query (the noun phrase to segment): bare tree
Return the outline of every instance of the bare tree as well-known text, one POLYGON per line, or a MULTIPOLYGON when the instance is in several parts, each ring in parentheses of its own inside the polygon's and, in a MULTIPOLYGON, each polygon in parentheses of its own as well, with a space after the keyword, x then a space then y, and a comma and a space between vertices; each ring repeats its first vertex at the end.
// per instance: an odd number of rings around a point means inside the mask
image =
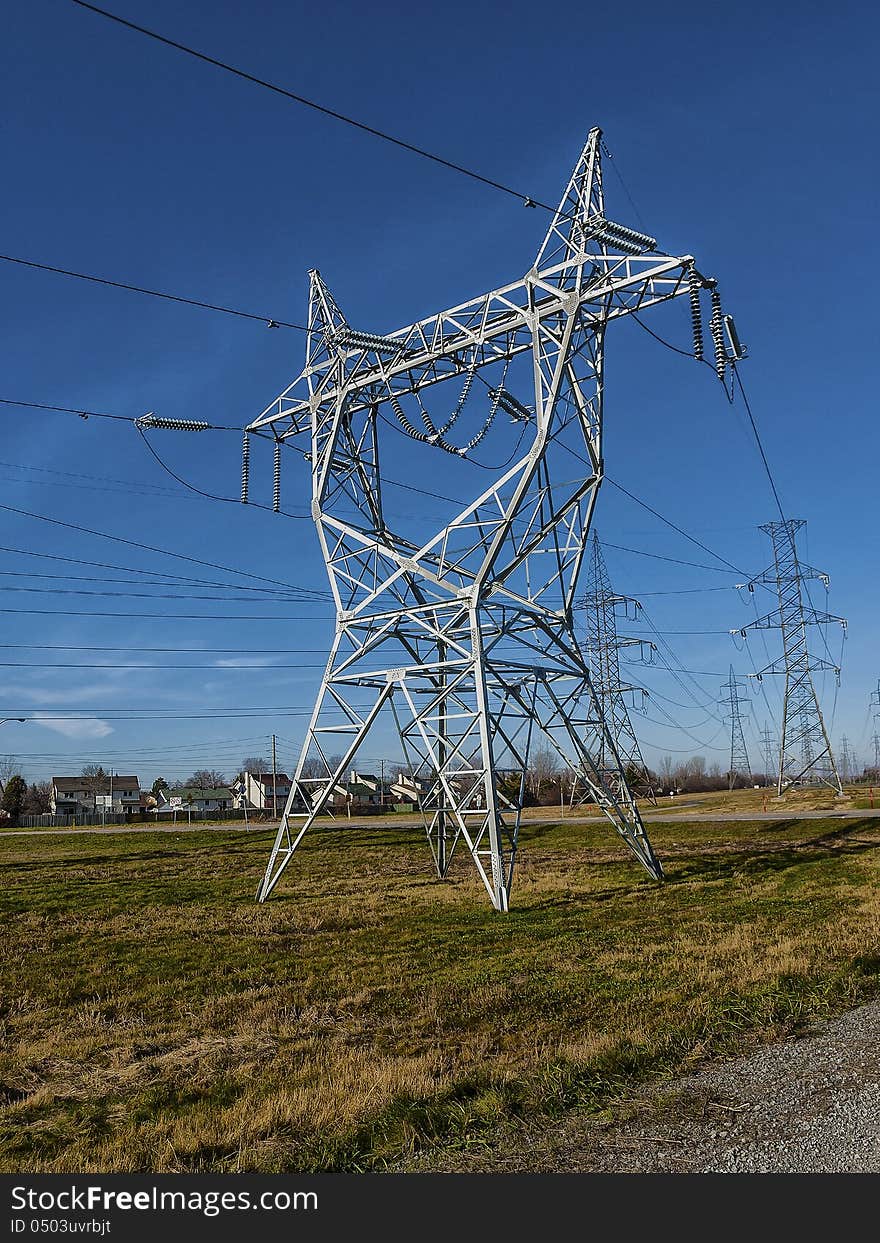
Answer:
POLYGON ((536 799, 540 799, 541 789, 558 779, 560 767, 559 757, 556 752, 545 746, 534 749, 530 757, 527 775, 527 781, 530 791, 536 799))
POLYGON ((97 764, 88 764, 83 767, 81 771, 86 791, 93 795, 97 794, 102 788, 104 782, 107 778, 107 774, 101 765, 97 764))
POLYGON ((271 772, 271 763, 262 757, 247 757, 241 761, 240 770, 242 774, 248 773, 256 775, 265 774, 271 772))
POLYGON ((27 813, 37 815, 44 814, 51 811, 51 805, 52 787, 49 781, 39 782, 29 786, 25 800, 24 809, 27 813))
POLYGON ((0 757, 0 789, 2 789, 11 777, 20 772, 20 766, 18 760, 14 755, 5 755, 0 757))
POLYGON ((306 758, 301 774, 303 778, 310 779, 328 778, 335 771, 342 759, 342 754, 334 754, 327 757, 326 762, 318 756, 313 755, 306 758))
POLYGON ((226 777, 220 772, 213 770, 197 770, 185 784, 188 787, 193 787, 201 789, 214 789, 227 786, 226 777))

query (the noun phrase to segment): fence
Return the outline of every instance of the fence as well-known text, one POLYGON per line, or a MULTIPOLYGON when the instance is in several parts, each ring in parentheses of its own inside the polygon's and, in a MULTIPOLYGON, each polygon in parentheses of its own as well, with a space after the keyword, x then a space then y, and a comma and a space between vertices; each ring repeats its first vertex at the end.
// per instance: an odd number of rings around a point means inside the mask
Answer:
MULTIPOLYGON (((160 813, 145 810, 118 813, 82 813, 75 815, 55 815, 47 813, 36 815, 23 814, 18 817, 17 827, 26 828, 55 827, 101 827, 119 825, 142 825, 146 827, 154 823, 169 824, 211 821, 243 821, 245 816, 242 810, 216 811, 189 810, 185 807, 177 809, 163 809, 160 813)), ((249 811, 248 818, 257 822, 266 818, 266 814, 249 811)))

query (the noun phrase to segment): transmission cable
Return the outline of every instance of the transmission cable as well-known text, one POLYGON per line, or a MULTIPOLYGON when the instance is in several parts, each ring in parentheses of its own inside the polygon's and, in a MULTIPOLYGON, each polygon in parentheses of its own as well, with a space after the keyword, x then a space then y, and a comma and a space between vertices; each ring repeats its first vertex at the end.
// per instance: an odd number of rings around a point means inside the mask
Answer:
MULTIPOLYGON (((206 586, 287 597, 292 588, 282 589, 200 579, 192 576, 181 576, 165 571, 152 571, 110 563, 106 563, 0 545, 0 551, 36 558, 95 568, 103 568, 148 576, 152 580, 159 580, 148 584, 162 586, 206 586)), ((3 575, 24 577, 76 579, 80 581, 109 582, 132 582, 131 578, 124 579, 88 578, 84 576, 42 574, 34 571, 4 570, 3 575)), ((318 589, 298 587, 297 591, 313 593, 318 589)), ((146 585, 135 579, 133 585, 146 585)))
MULTIPOLYGON (((126 538, 88 528, 84 526, 0 503, 0 509, 8 512, 42 521, 52 525, 109 540, 131 547, 184 561, 219 570, 288 589, 299 590, 295 585, 261 575, 179 553, 126 538)), ((329 591, 320 594, 329 597, 329 591)))
POLYGON ((30 268, 63 275, 99 285, 135 292, 172 302, 210 310, 239 318, 260 322, 270 328, 283 327, 309 333, 309 329, 303 325, 234 308, 186 297, 80 272, 15 256, 0 254, 0 260, 30 268))
POLYGON ((71 0, 77 6, 197 59, 311 109, 465 176, 518 199, 522 203, 552 212, 556 209, 512 188, 475 171, 304 97, 276 84, 263 79, 117 15, 81 0, 71 0))

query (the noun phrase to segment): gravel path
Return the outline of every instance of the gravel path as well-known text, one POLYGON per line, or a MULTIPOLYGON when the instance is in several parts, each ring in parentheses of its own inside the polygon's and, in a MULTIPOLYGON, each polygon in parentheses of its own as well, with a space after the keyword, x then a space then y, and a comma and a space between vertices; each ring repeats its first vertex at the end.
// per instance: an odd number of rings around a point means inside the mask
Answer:
POLYGON ((747 1055, 658 1086, 615 1108, 618 1121, 606 1122, 581 1116, 510 1136, 508 1142, 492 1153, 478 1152, 429 1160, 429 1169, 486 1172, 880 1173, 880 1005, 877 1001, 812 1028, 805 1036, 762 1047, 747 1055))

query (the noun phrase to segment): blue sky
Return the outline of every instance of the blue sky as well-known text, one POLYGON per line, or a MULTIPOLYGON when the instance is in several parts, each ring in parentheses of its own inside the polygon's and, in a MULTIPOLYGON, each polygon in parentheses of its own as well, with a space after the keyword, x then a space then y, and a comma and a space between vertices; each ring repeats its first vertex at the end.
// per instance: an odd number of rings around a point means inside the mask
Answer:
MULTIPOLYGON (((813 589, 815 605, 849 618, 841 689, 823 685, 835 742, 845 733, 863 761, 869 757, 868 697, 878 678, 876 311, 869 277, 877 262, 877 14, 865 4, 538 6, 521 3, 430 6, 106 0, 113 11, 546 201, 557 201, 590 126, 600 124, 613 157, 605 174, 608 210, 714 274, 750 353, 741 371, 788 514, 808 520, 803 557, 831 574, 831 593, 813 589)), ((318 266, 352 323, 381 333, 519 276, 532 264, 547 218, 505 196, 118 27, 63 0, 8 4, 1 66, 2 252, 301 323, 306 315, 307 269, 318 266)), ((0 716, 89 717, 0 726, 0 751, 17 754, 30 781, 96 761, 150 780, 207 766, 231 773, 245 754, 265 754, 273 731, 289 765, 315 690, 330 625, 324 604, 267 597, 265 578, 322 591, 326 586, 311 523, 196 497, 161 470, 129 424, 0 406, 2 504, 228 567, 215 570, 1 510, 0 716), (45 668, 117 662, 140 669, 45 668)), ((2 397, 133 415, 148 411, 241 427, 301 370, 302 334, 0 263, 2 397)), ((775 510, 740 404, 731 408, 708 373, 624 323, 608 334, 605 457, 608 474, 732 563, 754 574, 770 561, 769 541, 757 529, 775 510)), ((725 766, 725 737, 713 701, 731 662, 742 676, 768 661, 759 638, 743 652, 726 633, 754 616, 728 575, 607 549, 614 586, 640 598, 683 666, 699 672, 682 688, 657 668, 630 671, 653 692, 646 719, 635 717, 647 760, 699 752, 725 766)), ((238 495, 238 435, 154 433, 150 441, 174 471, 206 492, 238 495)), ((600 498, 595 527, 606 542, 682 560, 712 560, 609 486, 600 498)), ((310 493, 305 466, 287 455, 282 505, 301 513, 310 493)), ((685 306, 659 308, 650 326, 685 349, 691 335, 685 306)), ((749 688, 758 725, 779 708, 777 687, 749 688)), ((255 453, 251 496, 271 502, 271 465, 255 453)), ((445 464, 430 463, 431 486, 443 490, 445 464)), ((400 490, 390 501, 409 514, 414 497, 400 490)), ((486 462, 507 456, 502 440, 486 448, 486 462)), ((393 752, 380 736, 367 758, 393 752)), ((827 632, 836 659, 840 631, 827 632)))

